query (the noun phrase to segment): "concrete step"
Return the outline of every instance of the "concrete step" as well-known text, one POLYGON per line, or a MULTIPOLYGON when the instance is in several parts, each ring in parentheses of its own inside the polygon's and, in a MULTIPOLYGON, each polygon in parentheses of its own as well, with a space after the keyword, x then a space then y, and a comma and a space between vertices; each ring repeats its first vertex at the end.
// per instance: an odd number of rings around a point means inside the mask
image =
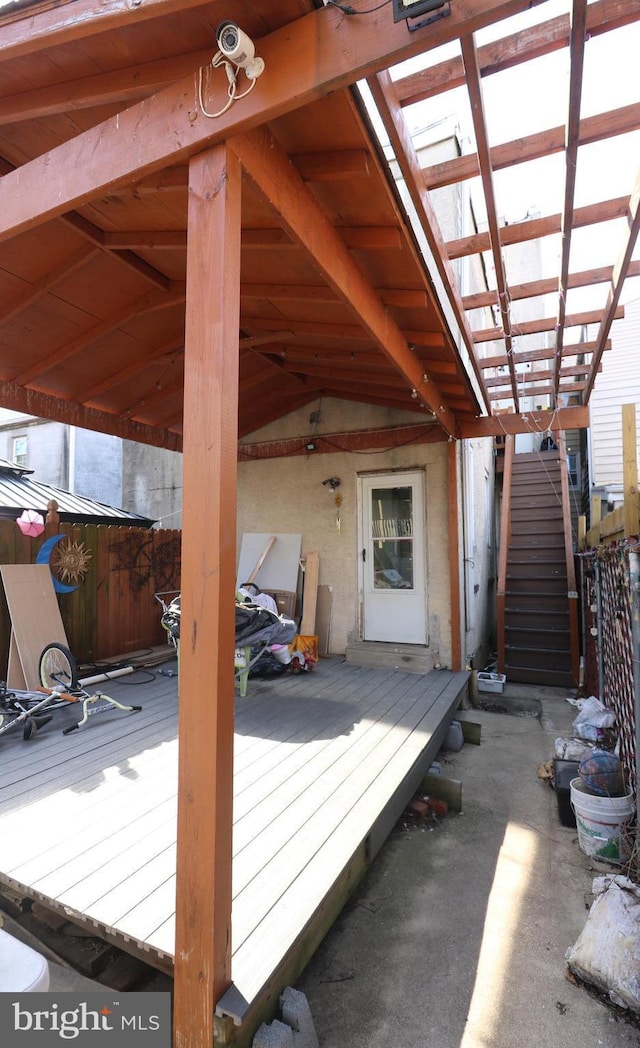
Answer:
POLYGON ((346 661, 353 664, 372 668, 393 669, 400 669, 408 672, 427 673, 434 669, 434 660, 433 651, 425 645, 419 645, 365 641, 349 642, 346 648, 346 661))

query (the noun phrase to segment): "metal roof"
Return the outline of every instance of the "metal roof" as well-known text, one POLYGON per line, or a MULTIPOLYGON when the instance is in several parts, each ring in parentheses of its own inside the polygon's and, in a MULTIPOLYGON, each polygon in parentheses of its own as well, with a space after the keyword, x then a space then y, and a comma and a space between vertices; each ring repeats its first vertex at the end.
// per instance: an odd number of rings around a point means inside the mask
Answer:
POLYGON ((56 500, 61 521, 72 523, 82 523, 124 525, 151 527, 155 520, 101 503, 85 497, 45 484, 38 483, 25 474, 24 468, 0 458, 0 518, 17 518, 25 508, 35 510, 46 516, 48 505, 51 500, 56 500))

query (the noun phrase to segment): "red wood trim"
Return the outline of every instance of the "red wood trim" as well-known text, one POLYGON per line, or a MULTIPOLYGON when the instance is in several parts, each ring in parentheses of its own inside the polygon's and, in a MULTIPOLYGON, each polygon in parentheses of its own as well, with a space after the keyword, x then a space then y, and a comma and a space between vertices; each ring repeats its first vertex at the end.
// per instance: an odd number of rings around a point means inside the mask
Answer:
POLYGON ((461 617, 459 520, 460 516, 458 481, 459 477, 458 454, 459 444, 455 441, 449 441, 447 445, 448 521, 449 554, 450 597, 451 649, 451 668, 456 671, 462 670, 462 636, 461 617))
POLYGON ((556 336, 556 357, 552 404, 556 405, 559 393, 566 311, 566 297, 568 288, 569 266, 573 225, 575 189, 580 126, 580 111, 586 30, 587 7, 586 0, 575 0, 572 7, 570 49, 570 75, 566 138, 565 165, 565 184, 562 220, 562 232, 561 261, 558 292, 558 304, 556 336))
POLYGON ((460 423, 461 435, 463 439, 484 436, 500 436, 509 434, 514 435, 520 433, 543 433, 550 429, 554 432, 558 430, 588 428, 590 424, 590 414, 588 405, 579 406, 559 409, 553 412, 545 411, 533 411, 522 415, 511 413, 502 414, 460 423))
MULTIPOLYGON (((493 172, 564 151, 566 130, 563 124, 491 148, 490 153, 493 172)), ((640 113, 637 104, 631 104, 605 113, 586 118, 579 124, 579 145, 584 145, 605 140, 637 129, 640 121, 640 113)), ((426 187, 431 191, 475 177, 479 171, 479 162, 477 154, 466 154, 422 169, 426 187)), ((552 281, 552 290, 556 290, 556 281, 552 281)))
POLYGON ((484 400, 484 407, 489 406, 482 372, 479 367, 469 323, 458 290, 458 282, 447 254, 444 238, 429 194, 426 190, 418 157, 399 103, 394 84, 387 70, 369 79, 368 84, 378 111, 383 122, 421 226, 424 232, 448 296, 451 307, 469 356, 469 360, 475 373, 481 396, 484 400))
POLYGON ((163 429, 146 425, 89 407, 63 400, 58 397, 6 382, 0 382, 0 401, 3 407, 33 416, 112 435, 138 442, 179 452, 182 447, 181 435, 163 429))
MULTIPOLYGON (((570 33, 570 21, 567 13, 502 37, 479 48, 479 55, 482 77, 504 70, 568 46, 570 33)), ((398 80, 398 90, 403 107, 464 85, 464 70, 461 58, 456 56, 398 80)), ((600 0, 589 5, 587 19, 587 32, 590 38, 637 21, 640 15, 636 0, 600 0)))
MULTIPOLYGON (((562 215, 559 213, 499 227, 503 247, 545 237, 562 231, 562 215)), ((614 220, 626 216, 629 208, 629 198, 625 196, 607 200, 575 209, 573 227, 574 229, 614 220)), ((450 260, 479 253, 491 249, 489 232, 482 232, 447 242, 446 247, 450 260)))
POLYGON ((240 444, 238 448, 238 461, 248 461, 297 456, 350 452, 372 449, 393 449, 409 445, 423 444, 447 440, 446 434, 436 423, 421 423, 383 429, 342 432, 254 443, 240 444), (313 449, 309 450, 308 444, 314 444, 313 449))
POLYGON ((231 982, 231 899, 235 614, 238 376, 238 332, 240 271, 241 174, 238 162, 224 145, 194 158, 190 164, 189 187, 184 415, 184 474, 180 672, 176 932, 174 979, 174 1044, 190 1048, 212 1048, 215 1004, 231 982))
POLYGON ((500 539, 498 569, 497 598, 497 653, 498 671, 503 673, 506 661, 505 623, 506 583, 508 552, 511 531, 510 504, 512 471, 515 441, 513 435, 508 435, 505 440, 505 453, 503 477, 503 488, 500 527, 500 539))
POLYGON ((473 36, 464 36, 460 41, 467 79, 467 85, 480 165, 480 171, 486 206, 489 236, 494 266, 498 298, 498 306, 501 318, 505 352, 507 356, 512 397, 516 412, 519 408, 519 399, 516 374, 512 356, 513 341, 506 271, 504 262, 496 197, 494 187, 489 144, 477 51, 473 36))

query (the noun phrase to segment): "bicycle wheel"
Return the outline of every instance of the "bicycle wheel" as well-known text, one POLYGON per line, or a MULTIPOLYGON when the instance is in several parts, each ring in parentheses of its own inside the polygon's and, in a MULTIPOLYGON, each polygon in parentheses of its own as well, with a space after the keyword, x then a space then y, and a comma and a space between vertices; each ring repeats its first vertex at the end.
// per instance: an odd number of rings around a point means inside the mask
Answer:
POLYGON ((39 677, 42 685, 46 688, 53 689, 61 687, 66 690, 72 691, 78 686, 78 678, 77 665, 71 652, 64 645, 57 643, 51 643, 45 647, 41 654, 39 662, 39 677))

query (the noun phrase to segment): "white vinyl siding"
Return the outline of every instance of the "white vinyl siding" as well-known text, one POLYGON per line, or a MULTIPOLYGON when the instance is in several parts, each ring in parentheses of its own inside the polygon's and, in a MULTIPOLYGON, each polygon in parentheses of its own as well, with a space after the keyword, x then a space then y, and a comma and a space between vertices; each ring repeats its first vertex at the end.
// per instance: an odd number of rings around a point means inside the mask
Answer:
POLYGON ((625 318, 612 324, 612 349, 604 353, 602 359, 602 371, 597 375, 590 403, 591 417, 592 483, 597 488, 623 484, 621 408, 623 404, 636 403, 636 424, 640 448, 640 298, 625 305, 625 318))

